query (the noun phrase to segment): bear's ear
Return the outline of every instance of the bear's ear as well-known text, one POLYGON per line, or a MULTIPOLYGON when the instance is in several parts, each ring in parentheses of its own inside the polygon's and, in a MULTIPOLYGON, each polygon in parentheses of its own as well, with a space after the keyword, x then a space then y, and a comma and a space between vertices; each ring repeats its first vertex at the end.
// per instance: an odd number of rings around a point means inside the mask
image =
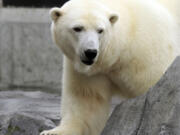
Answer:
POLYGON ((62 16, 62 13, 60 9, 61 8, 55 7, 51 9, 49 13, 50 13, 51 18, 53 21, 57 21, 60 16, 62 16))
POLYGON ((112 25, 116 23, 119 17, 118 18, 118 14, 114 13, 111 13, 109 17, 109 20, 112 25))

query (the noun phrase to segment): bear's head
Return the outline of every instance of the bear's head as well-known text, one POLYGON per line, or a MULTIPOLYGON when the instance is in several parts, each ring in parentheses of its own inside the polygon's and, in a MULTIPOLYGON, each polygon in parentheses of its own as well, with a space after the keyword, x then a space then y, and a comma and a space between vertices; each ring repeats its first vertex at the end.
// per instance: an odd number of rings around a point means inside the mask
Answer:
POLYGON ((52 24, 51 29, 53 38, 55 42, 60 48, 65 55, 71 60, 74 65, 75 69, 80 72, 87 72, 96 62, 101 54, 102 51, 105 47, 108 41, 108 37, 110 36, 112 28, 118 19, 118 15, 107 8, 100 3, 96 1, 92 0, 72 0, 64 4, 61 8, 54 7, 50 11, 50 15, 52 19, 52 24))

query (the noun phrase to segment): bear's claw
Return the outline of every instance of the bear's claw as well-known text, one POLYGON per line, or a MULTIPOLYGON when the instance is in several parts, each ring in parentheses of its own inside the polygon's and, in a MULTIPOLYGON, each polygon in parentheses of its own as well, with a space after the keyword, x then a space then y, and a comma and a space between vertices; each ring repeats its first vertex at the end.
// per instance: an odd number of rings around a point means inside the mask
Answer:
POLYGON ((40 135, 58 135, 60 134, 52 133, 48 133, 52 131, 42 131, 44 132, 40 133, 40 135))

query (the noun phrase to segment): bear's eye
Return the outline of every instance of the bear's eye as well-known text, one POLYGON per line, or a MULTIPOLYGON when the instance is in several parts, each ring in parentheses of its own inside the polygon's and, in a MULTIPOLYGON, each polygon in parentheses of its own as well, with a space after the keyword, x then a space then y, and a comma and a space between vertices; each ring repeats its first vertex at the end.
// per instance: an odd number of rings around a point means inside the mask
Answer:
POLYGON ((72 29, 76 32, 80 32, 84 29, 83 28, 82 26, 77 26, 79 27, 75 27, 72 29))
POLYGON ((96 31, 100 34, 104 32, 105 31, 101 28, 96 31))

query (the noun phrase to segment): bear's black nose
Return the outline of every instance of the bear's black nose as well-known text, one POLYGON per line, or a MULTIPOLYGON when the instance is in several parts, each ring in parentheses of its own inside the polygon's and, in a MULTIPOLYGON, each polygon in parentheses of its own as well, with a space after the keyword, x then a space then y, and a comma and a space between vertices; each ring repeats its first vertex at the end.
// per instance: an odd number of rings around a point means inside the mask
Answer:
POLYGON ((86 57, 87 57, 88 60, 93 60, 97 55, 97 50, 95 49, 89 49, 84 52, 86 57))

